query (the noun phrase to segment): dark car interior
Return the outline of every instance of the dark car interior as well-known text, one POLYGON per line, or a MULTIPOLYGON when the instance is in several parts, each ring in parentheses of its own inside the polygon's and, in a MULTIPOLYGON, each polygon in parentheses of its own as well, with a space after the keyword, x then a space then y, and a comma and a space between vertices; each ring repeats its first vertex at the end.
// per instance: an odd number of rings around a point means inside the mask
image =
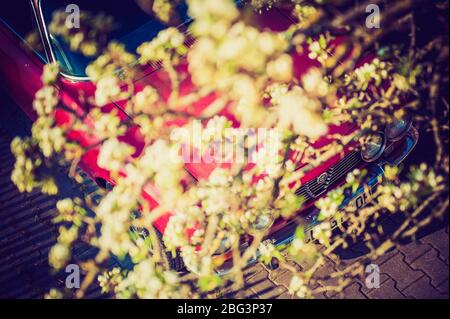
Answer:
MULTIPOLYGON (((155 17, 148 14, 134 1, 113 1, 111 5, 105 6, 101 1, 79 0, 75 2, 81 11, 91 12, 92 16, 102 13, 114 18, 114 28, 107 36, 106 43, 113 41, 123 43, 129 52, 135 53, 138 46, 144 42, 152 40, 160 31, 169 27, 155 17)), ((85 69, 96 57, 87 57, 79 52, 71 50, 68 43, 60 36, 50 34, 52 48, 57 59, 65 70, 71 75, 81 77, 85 76, 85 69)), ((63 10, 74 1, 71 0, 46 0, 41 3, 45 23, 48 26, 52 20, 53 14, 59 10, 63 10)), ((186 4, 182 2, 177 6, 178 12, 179 20, 182 24, 189 21, 186 4)))

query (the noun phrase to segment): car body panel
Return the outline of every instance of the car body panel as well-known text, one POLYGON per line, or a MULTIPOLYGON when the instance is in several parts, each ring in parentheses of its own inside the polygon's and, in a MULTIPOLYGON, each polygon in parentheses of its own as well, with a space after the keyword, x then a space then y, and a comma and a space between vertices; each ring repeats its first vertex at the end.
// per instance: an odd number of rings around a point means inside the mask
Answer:
POLYGON ((27 43, 21 41, 18 35, 13 33, 6 25, 0 22, 0 67, 2 76, 5 80, 2 81, 3 86, 13 99, 24 111, 31 119, 35 119, 36 115, 32 107, 32 103, 36 92, 42 87, 41 78, 44 62, 32 52, 32 49, 28 47, 27 43))

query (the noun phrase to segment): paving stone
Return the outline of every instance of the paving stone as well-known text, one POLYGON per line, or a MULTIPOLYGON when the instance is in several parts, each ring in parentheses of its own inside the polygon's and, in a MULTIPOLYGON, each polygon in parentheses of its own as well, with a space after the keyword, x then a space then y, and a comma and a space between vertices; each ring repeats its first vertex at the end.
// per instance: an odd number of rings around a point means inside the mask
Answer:
MULTIPOLYGON (((300 270, 301 269, 306 270, 312 267, 314 263, 314 261, 312 260, 303 260, 301 261, 296 261, 295 263, 297 268, 298 266, 300 270)), ((320 246, 318 249, 319 252, 323 251, 325 248, 324 246, 320 246)), ((331 259, 330 261, 332 262, 331 259)))
POLYGON ((278 286, 273 283, 269 284, 270 283, 260 283, 262 284, 255 287, 252 287, 252 290, 256 292, 258 298, 263 299, 274 299, 279 297, 288 291, 287 290, 286 288, 282 286, 278 286))
POLYGON ((421 271, 412 269, 404 259, 403 254, 399 253, 390 259, 386 261, 383 265, 379 266, 380 268, 380 272, 386 274, 390 277, 395 279, 396 283, 396 287, 401 291, 415 281, 425 274, 421 271))
POLYGON ((275 283, 279 285, 285 285, 283 286, 289 287, 291 280, 292 276, 293 278, 293 273, 289 271, 285 271, 274 280, 275 283))
POLYGON ((411 242, 409 243, 404 245, 398 246, 398 250, 403 253, 406 262, 410 263, 426 253, 427 252, 433 248, 430 245, 421 243, 422 242, 411 242))
MULTIPOLYGON (((276 285, 275 283, 268 279, 268 274, 266 271, 266 276, 256 276, 249 280, 246 289, 250 290, 256 293, 259 298, 263 298, 270 299, 275 298, 285 292, 286 290, 284 287, 276 285)), ((249 297, 248 292, 244 291, 244 296, 249 297)))
POLYGON ((336 269, 336 264, 330 259, 329 258, 325 258, 325 262, 322 266, 318 268, 314 275, 314 277, 319 278, 325 278, 334 272, 338 271, 337 267, 336 269))
POLYGON ((341 294, 336 294, 332 297, 335 299, 344 299, 342 298, 349 299, 367 299, 367 297, 362 291, 362 286, 359 282, 354 282, 345 288, 341 294))
MULTIPOLYGON (((270 271, 270 275, 269 278, 273 281, 281 284, 285 283, 283 282, 285 281, 280 279, 283 277, 283 279, 285 274, 291 274, 292 272, 283 267, 278 267, 277 269, 273 270, 270 271)), ((301 271, 302 267, 295 262, 291 260, 286 261, 288 265, 294 267, 297 271, 301 271)), ((289 280, 290 282, 290 277, 289 280)))
POLYGON ((426 236, 420 239, 421 242, 429 244, 439 252, 439 256, 442 260, 447 261, 448 261, 449 257, 449 239, 448 232, 447 234, 445 228, 442 229, 426 236))
MULTIPOLYGON (((341 270, 346 267, 342 265, 344 264, 337 265, 329 259, 327 258, 327 262, 317 270, 314 277, 317 278, 323 278, 326 280, 319 280, 319 282, 320 286, 325 287, 335 287, 339 285, 340 285, 339 279, 337 278, 325 278, 328 276, 337 271, 341 270)), ((337 294, 337 292, 333 291, 328 291, 323 293, 324 294, 326 298, 331 298, 337 294)))
POLYGON ((294 295, 290 294, 289 291, 287 291, 285 292, 276 298, 279 299, 296 299, 294 295))
POLYGON ((448 279, 445 281, 436 288, 439 291, 443 294, 447 296, 448 298, 449 294, 449 281, 448 279))
POLYGON ((278 282, 278 279, 284 274, 289 271, 285 268, 279 267, 273 270, 268 270, 268 278, 273 281, 276 282, 278 282))
POLYGON ((222 290, 219 295, 225 298, 235 298, 239 295, 240 297, 244 297, 248 298, 252 294, 251 290, 253 289, 253 293, 254 291, 253 287, 261 287, 265 284, 274 285, 268 278, 268 273, 261 264, 257 264, 247 268, 244 274, 250 275, 250 278, 247 278, 244 289, 242 290, 236 290, 234 285, 230 284, 224 288, 222 290))
MULTIPOLYGON (((367 295, 374 290, 379 289, 377 288, 368 288, 365 282, 365 278, 361 278, 363 279, 358 279, 356 280, 359 284, 361 286, 361 290, 363 294, 367 295)), ((383 273, 380 273, 380 287, 384 283, 390 279, 390 278, 387 274, 383 273)))
POLYGON ((249 266, 243 270, 244 278, 247 280, 261 273, 267 272, 266 271, 263 266, 259 263, 257 263, 257 264, 249 266))
MULTIPOLYGON (((53 274, 47 262, 48 249, 53 244, 57 229, 52 226, 51 219, 54 213, 54 207, 57 197, 40 194, 38 190, 24 194, 20 193, 10 180, 10 168, 9 173, 2 170, 0 177, 0 244, 1 255, 0 274, 0 296, 12 298, 42 298, 45 293, 58 282, 57 277, 53 274)), ((92 297, 98 295, 98 287, 91 287, 89 293, 92 297)), ((70 181, 65 177, 69 186, 70 181)), ((0 152, 5 148, 0 147, 0 152)))
POLYGON ((329 297, 325 294, 327 293, 322 292, 321 293, 313 294, 313 299, 329 299, 329 297))
POLYGON ((431 279, 427 276, 423 276, 418 280, 413 283, 408 287, 401 292, 408 298, 424 299, 447 298, 449 294, 441 293, 431 285, 431 279))
POLYGON ((257 292, 250 288, 246 291, 244 291, 238 296, 239 298, 252 299, 258 299, 259 297, 257 293, 257 292))
POLYGON ((433 249, 428 252, 413 262, 411 265, 412 268, 421 270, 428 276, 431 278, 431 282, 434 287, 438 286, 449 278, 449 266, 445 262, 438 258, 439 252, 433 249))
POLYGON ((266 269, 260 264, 255 264, 257 265, 252 266, 252 268, 255 268, 254 274, 252 275, 248 278, 247 282, 250 286, 253 283, 260 281, 262 279, 267 279, 268 277, 268 273, 266 269))
POLYGON ((364 257, 365 256, 360 256, 360 257, 349 259, 345 259, 337 261, 335 261, 335 265, 337 265, 333 268, 336 269, 338 271, 343 271, 347 269, 356 263, 361 262, 365 262, 364 257))
POLYGON ((400 253, 399 252, 397 249, 392 249, 388 251, 384 254, 384 255, 377 258, 373 263, 379 266, 381 266, 386 262, 400 253))
POLYGON ((371 290, 368 294, 369 298, 374 299, 405 299, 405 297, 395 286, 395 281, 391 278, 390 278, 382 284, 381 283, 380 288, 375 289, 371 290))

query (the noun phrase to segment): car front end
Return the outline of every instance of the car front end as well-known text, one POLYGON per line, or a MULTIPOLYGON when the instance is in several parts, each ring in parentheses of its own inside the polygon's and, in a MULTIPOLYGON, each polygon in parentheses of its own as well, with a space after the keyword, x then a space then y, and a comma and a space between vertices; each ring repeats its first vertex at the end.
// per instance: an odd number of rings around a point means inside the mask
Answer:
MULTIPOLYGON (((341 206, 354 205, 358 208, 364 207, 371 199, 370 190, 376 188, 383 180, 385 165, 398 166, 414 148, 418 140, 418 133, 410 119, 394 121, 381 131, 370 134, 371 138, 364 143, 362 148, 358 149, 354 146, 347 149, 343 156, 336 155, 333 160, 317 165, 309 164, 299 168, 305 171, 305 176, 300 187, 295 190, 295 194, 302 198, 303 206, 294 218, 273 220, 265 217, 255 223, 259 230, 267 230, 268 234, 264 240, 278 246, 288 245, 295 237, 297 226, 302 225, 308 242, 314 241, 314 228, 320 223, 319 218, 320 210, 315 204, 329 192, 345 184, 347 174, 356 169, 367 171, 364 181, 355 192, 347 193, 341 206)), ((108 173, 100 169, 97 164, 97 153, 84 157, 81 163, 83 169, 100 185, 115 185, 108 173)), ((94 94, 95 88, 87 77, 63 74, 62 82, 66 92, 76 92, 80 90, 89 96, 94 94)), ((49 37, 46 31, 44 15, 40 1, 34 0, 35 8, 38 13, 40 23, 47 50, 52 61, 57 61, 55 44, 56 40, 49 37)), ((221 274, 225 274, 232 267, 232 255, 225 242, 214 257, 222 264, 217 271, 221 274)), ((205 169, 206 165, 186 165, 186 169, 196 181, 208 176, 205 169)), ((159 68, 155 68, 150 71, 146 70, 144 77, 135 83, 136 87, 143 87, 147 82, 156 81, 159 68)), ((163 234, 170 217, 169 214, 158 219, 154 225, 163 234)), ((112 107, 117 108, 121 116, 126 119, 131 119, 125 108, 121 108, 120 102, 114 101, 112 107)), ((152 191, 145 192, 144 197, 148 199, 150 207, 158 206, 152 191)), ((302 67, 314 65, 304 54, 300 58, 302 67)), ((249 235, 241 243, 241 249, 245 250, 253 240, 249 235)), ((139 148, 140 142, 134 134, 130 140, 130 144, 139 148)), ((258 254, 251 260, 252 264, 258 260, 258 254)), ((340 221, 334 221, 332 225, 336 227, 340 221)), ((161 83, 160 87, 164 87, 168 83, 161 83)), ((353 126, 352 130, 359 129, 353 126)))
MULTIPOLYGON (((296 195, 302 197, 303 207, 295 216, 295 218, 272 220, 265 221, 265 225, 260 226, 270 228, 263 242, 272 244, 276 247, 282 248, 287 246, 295 239, 297 230, 301 227, 304 232, 305 243, 316 242, 314 229, 322 222, 320 215, 321 210, 315 205, 319 199, 325 197, 327 193, 344 185, 346 181, 346 176, 354 170, 365 170, 365 175, 355 192, 344 192, 345 197, 339 209, 343 210, 346 206, 352 205, 357 210, 366 206, 372 199, 372 195, 378 186, 384 182, 385 166, 399 166, 415 148, 419 138, 419 133, 409 118, 404 120, 394 120, 392 124, 387 125, 383 131, 371 134, 381 138, 375 138, 376 142, 372 141, 367 142, 376 144, 368 146, 369 150, 364 147, 350 151, 339 160, 316 177, 311 179, 295 190, 296 195)), ((215 255, 216 259, 225 260, 218 269, 219 274, 224 275, 232 268, 232 257, 230 251, 215 255)), ((333 216, 329 219, 332 229, 336 229, 345 219, 345 214, 341 220, 335 220, 333 216)), ((246 250, 252 241, 251 237, 241 242, 241 251, 246 250)), ((257 263, 261 254, 257 251, 255 256, 250 260, 249 264, 257 263)))

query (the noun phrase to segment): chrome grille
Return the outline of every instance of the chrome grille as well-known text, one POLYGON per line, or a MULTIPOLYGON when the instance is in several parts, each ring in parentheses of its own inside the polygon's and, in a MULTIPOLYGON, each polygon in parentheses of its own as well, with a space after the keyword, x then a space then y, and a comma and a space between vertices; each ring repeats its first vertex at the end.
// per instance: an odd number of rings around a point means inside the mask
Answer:
POLYGON ((335 165, 319 176, 319 177, 312 180, 303 185, 296 190, 295 194, 304 198, 305 201, 309 201, 318 197, 327 191, 329 187, 343 177, 353 169, 361 162, 361 158, 360 153, 356 151, 353 151, 349 153, 341 160, 335 165), (322 176, 322 179, 319 183, 319 180, 322 176))

